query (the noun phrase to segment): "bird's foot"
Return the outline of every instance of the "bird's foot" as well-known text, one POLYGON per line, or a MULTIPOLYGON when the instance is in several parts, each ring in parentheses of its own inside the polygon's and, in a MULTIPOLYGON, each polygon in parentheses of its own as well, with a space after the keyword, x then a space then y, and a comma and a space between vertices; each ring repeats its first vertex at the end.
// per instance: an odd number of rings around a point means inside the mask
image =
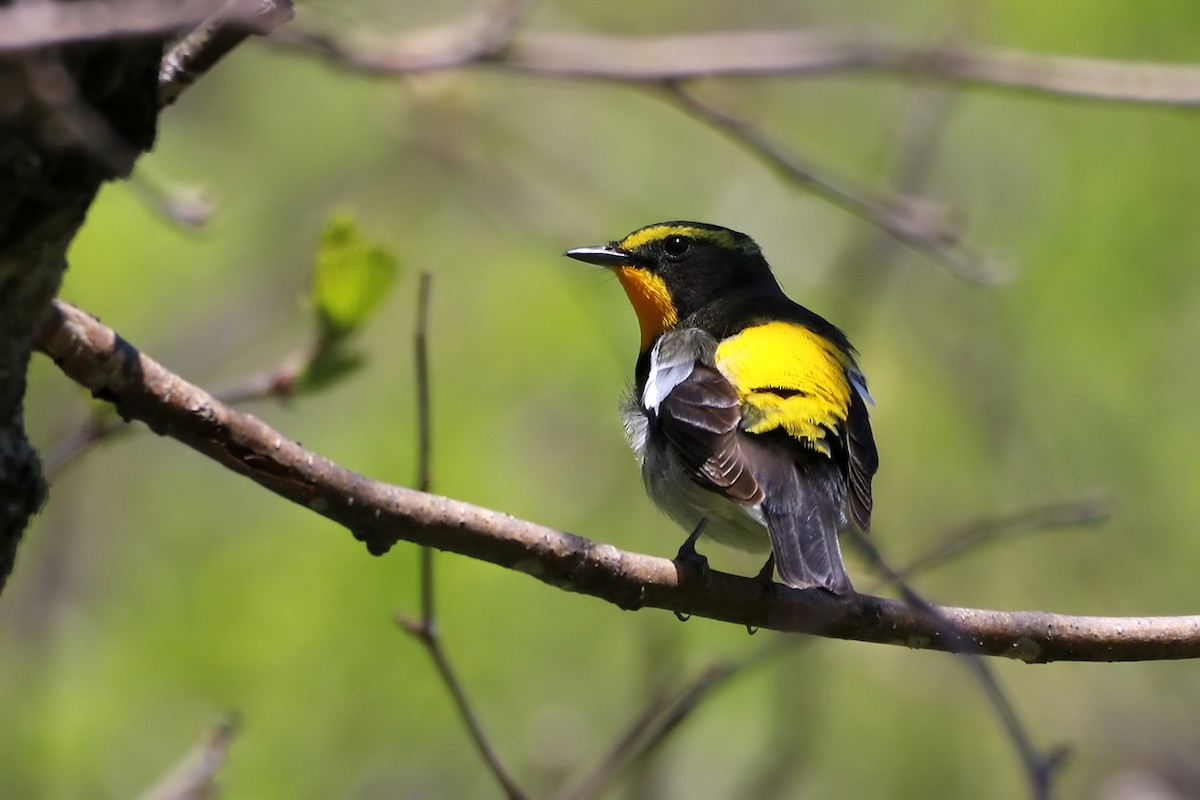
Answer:
POLYGON ((772 551, 764 565, 756 575, 754 579, 769 588, 774 585, 775 556, 772 551))
MULTIPOLYGON (((695 544, 709 521, 705 518, 700 521, 680 547, 673 561, 681 573, 686 571, 698 576, 703 584, 707 584, 711 579, 711 570, 707 558, 696 551, 695 544)), ((674 611, 675 616, 681 621, 687 621, 691 616, 678 611, 674 611)))
MULTIPOLYGON (((764 590, 769 592, 774 585, 775 556, 772 551, 764 565, 756 575, 754 580, 763 586, 764 590)), ((759 631, 757 627, 750 625, 745 625, 749 635, 753 635, 759 631)))
POLYGON ((694 529, 680 547, 673 561, 677 565, 699 573, 707 581, 710 576, 711 572, 707 558, 696 551, 695 545, 707 524, 707 518, 704 518, 694 529))

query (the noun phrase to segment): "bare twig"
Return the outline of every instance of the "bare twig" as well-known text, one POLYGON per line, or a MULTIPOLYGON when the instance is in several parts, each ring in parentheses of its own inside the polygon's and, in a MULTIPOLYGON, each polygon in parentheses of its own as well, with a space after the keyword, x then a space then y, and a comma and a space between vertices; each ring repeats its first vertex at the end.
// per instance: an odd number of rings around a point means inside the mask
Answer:
MULTIPOLYGON (((418 292, 417 326, 414 338, 418 423, 418 473, 417 488, 424 493, 430 491, 432 483, 431 470, 431 443, 430 398, 428 364, 428 312, 432 275, 426 271, 421 273, 418 292)), ((432 627, 434 619, 434 593, 433 589, 434 573, 434 549, 423 546, 420 550, 420 573, 422 593, 421 599, 422 617, 428 627, 432 627)))
POLYGON ((205 735, 201 742, 157 784, 139 796, 139 800, 205 800, 215 796, 213 780, 226 761, 229 749, 238 728, 237 720, 231 717, 221 721, 205 735))
MULTIPOLYGON (((779 636, 737 661, 719 661, 711 664, 679 692, 671 696, 656 697, 619 738, 608 754, 573 791, 562 796, 575 800, 584 800, 598 795, 627 767, 646 755, 657 742, 652 733, 664 730, 660 720, 676 717, 676 724, 728 683, 779 655, 812 643, 814 639, 779 636)), ((981 546, 1016 534, 1100 522, 1108 517, 1108 503, 1097 495, 1074 500, 1036 506, 1008 516, 969 523, 902 568, 891 570, 876 583, 877 587, 891 584, 891 576, 906 580, 915 574, 941 565, 981 546)))
POLYGON ((415 620, 404 615, 396 615, 396 623, 424 646, 434 664, 475 744, 494 776, 500 784, 507 798, 511 800, 525 800, 527 796, 509 775, 482 726, 445 652, 435 626, 426 624, 426 620, 415 620))
MULTIPOLYGON (((443 646, 435 615, 435 599, 433 549, 424 544, 420 549, 419 582, 422 614, 419 619, 397 614, 396 622, 424 646, 434 664, 479 752, 495 778, 510 800, 523 800, 526 796, 509 774, 484 729, 443 646)), ((431 281, 431 275, 428 271, 421 273, 418 294, 417 322, 414 337, 418 418, 418 484, 422 492, 427 492, 432 484, 430 462, 431 448, 428 357, 428 315, 431 281)))
POLYGON ((429 271, 421 272, 418 291, 417 323, 414 338, 418 423, 418 487, 421 491, 428 492, 431 486, 431 468, 430 464, 431 446, 430 403, 428 364, 428 323, 430 292, 432 276, 429 271))
POLYGON ((182 185, 176 186, 164 185, 147 177, 144 170, 139 168, 132 173, 126 184, 138 198, 142 200, 150 209, 171 223, 185 229, 200 229, 208 224, 216 210, 216 203, 213 197, 199 187, 182 185))
POLYGON ((264 35, 291 20, 293 13, 291 0, 228 0, 178 42, 164 55, 159 75, 159 102, 164 107, 174 103, 182 93, 250 35, 264 35))
POLYGON ((1016 749, 1028 779, 1033 800, 1049 800, 1052 775, 1065 758, 1067 751, 1060 747, 1046 754, 1039 752, 1013 706, 992 671, 981 659, 973 636, 958 628, 956 622, 918 594, 886 563, 878 549, 866 536, 851 527, 848 531, 873 568, 886 580, 896 586, 907 604, 934 624, 950 645, 949 649, 959 657, 979 683, 998 717, 1006 734, 1016 749))
POLYGON ((1026 533, 1098 524, 1107 521, 1111 515, 1110 503, 1104 496, 1090 495, 1085 497, 1031 507, 1010 515, 980 520, 967 524, 932 546, 928 552, 915 558, 904 566, 893 571, 900 579, 907 579, 917 572, 924 572, 975 550, 982 545, 1004 538, 1026 533))
MULTIPOLYGON (((418 292, 417 322, 414 339, 418 425, 418 490, 429 493, 432 485, 431 458, 430 386, 428 368, 428 316, 432 275, 425 270, 420 277, 418 292)), ((434 631, 434 549, 423 545, 420 549, 420 576, 422 617, 425 627, 434 631)))
POLYGON ((573 790, 554 796, 569 800, 589 800, 599 795, 618 775, 632 764, 650 754, 717 689, 752 663, 750 658, 737 661, 719 661, 711 664, 673 694, 656 698, 630 725, 596 767, 573 790))
MULTIPOLYGON (((370 480, 301 447, 256 418, 230 408, 142 354, 98 321, 68 304, 56 301, 44 321, 38 344, 70 377, 116 404, 120 412, 178 440, 282 496, 345 526, 375 554, 382 554, 400 539, 436 547, 523 572, 558 588, 588 594, 629 609, 656 607, 755 627, 937 650, 960 650, 957 639, 903 602, 865 595, 838 600, 818 591, 799 591, 776 585, 766 592, 757 580, 714 572, 705 579, 679 572, 670 560, 629 552, 459 501, 370 480)), ((1089 617, 1040 612, 938 607, 938 614, 971 641, 975 652, 1039 663, 1059 660, 1110 661, 1200 658, 1200 616, 1162 617, 1089 617)))
MULTIPOLYGON (((879 299, 886 295, 896 273, 891 267, 902 250, 897 239, 877 227, 863 227, 860 236, 851 238, 837 258, 830 282, 831 306, 837 309, 839 318, 848 329, 855 329, 856 320, 870 319, 879 299)), ((914 197, 923 195, 941 146, 946 125, 959 96, 942 88, 919 88, 908 97, 903 117, 898 121, 890 183, 897 196, 914 197)), ((965 223, 953 222, 960 228, 965 223)))
POLYGON ((897 240, 951 267, 958 275, 972 281, 990 283, 997 281, 1000 277, 984 256, 963 244, 948 210, 937 204, 909 198, 885 198, 861 187, 854 187, 843 178, 836 179, 802 160, 768 137, 759 128, 703 99, 677 82, 667 82, 664 94, 682 110, 729 136, 790 182, 803 187, 833 204, 876 226, 897 240))

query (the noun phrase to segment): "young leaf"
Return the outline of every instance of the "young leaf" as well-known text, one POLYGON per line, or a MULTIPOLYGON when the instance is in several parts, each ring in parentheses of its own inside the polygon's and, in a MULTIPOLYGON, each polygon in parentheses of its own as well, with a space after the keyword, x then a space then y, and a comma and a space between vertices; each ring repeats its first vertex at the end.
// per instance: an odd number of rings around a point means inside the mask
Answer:
POLYGON ((392 252, 382 246, 367 240, 350 215, 343 213, 332 217, 323 230, 317 252, 310 294, 321 340, 328 345, 346 337, 363 324, 385 295, 395 275, 396 260, 392 252))

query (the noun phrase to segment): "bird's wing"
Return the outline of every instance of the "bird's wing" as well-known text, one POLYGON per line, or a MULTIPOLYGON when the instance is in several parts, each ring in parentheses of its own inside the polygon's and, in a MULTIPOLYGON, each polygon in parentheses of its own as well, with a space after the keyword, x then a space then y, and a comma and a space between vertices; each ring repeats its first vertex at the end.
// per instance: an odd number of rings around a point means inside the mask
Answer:
POLYGON ((880 464, 863 393, 857 391, 852 394, 847 421, 843 433, 843 445, 846 455, 846 469, 849 491, 849 508, 854 521, 863 532, 869 531, 873 503, 871 481, 880 464))
POLYGON ((838 530, 844 519, 845 483, 834 460, 775 434, 756 435, 740 430, 741 402, 734 387, 714 368, 699 364, 671 390, 659 405, 658 418, 661 429, 695 482, 736 502, 761 508, 782 582, 797 588, 820 586, 842 596, 853 591, 841 559, 838 530))
POLYGON ((743 449, 743 437, 739 429, 741 419, 740 400, 732 385, 713 367, 696 364, 689 375, 677 384, 658 406, 658 418, 661 430, 680 456, 691 477, 701 485, 742 504, 754 505, 762 501, 764 494, 750 467, 743 449))
POLYGON ((711 360, 717 341, 699 329, 681 329, 664 335, 652 350, 649 372, 642 394, 643 405, 657 418, 660 428, 679 456, 690 477, 702 486, 743 504, 754 505, 763 500, 763 491, 755 479, 743 452, 739 427, 742 418, 741 401, 734 387, 715 368, 704 363, 711 360))
POLYGON ((690 477, 703 487, 749 507, 758 507, 763 514, 781 579, 792 587, 820 586, 842 595, 853 591, 843 566, 836 532, 844 519, 845 485, 835 461, 779 432, 749 433, 743 428, 744 401, 737 389, 719 369, 703 362, 710 348, 699 332, 660 342, 652 354, 649 375, 641 398, 655 416, 659 427, 690 477))
POLYGON ((863 531, 869 527, 871 509, 871 478, 879 465, 866 406, 869 399, 864 381, 850 354, 808 327, 791 322, 777 321, 750 327, 720 342, 715 353, 715 365, 734 387, 743 403, 743 429, 757 436, 780 430, 805 448, 818 452, 838 463, 850 490, 850 510, 855 521, 863 531))

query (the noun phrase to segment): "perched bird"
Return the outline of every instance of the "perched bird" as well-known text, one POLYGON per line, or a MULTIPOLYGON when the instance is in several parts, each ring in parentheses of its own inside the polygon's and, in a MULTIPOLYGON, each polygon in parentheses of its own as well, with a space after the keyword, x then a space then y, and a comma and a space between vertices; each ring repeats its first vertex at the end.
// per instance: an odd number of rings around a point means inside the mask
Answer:
POLYGON ((676 221, 649 225, 607 245, 567 250, 567 257, 613 269, 634 308, 642 334, 634 384, 621 412, 626 434, 639 461, 647 494, 690 534, 679 555, 696 557, 694 545, 700 533, 724 544, 747 551, 773 550, 760 576, 770 581, 774 567, 785 584, 796 588, 820 587, 840 596, 854 593, 840 553, 838 533, 851 519, 865 533, 872 511, 871 481, 879 463, 866 405, 872 401, 853 349, 843 332, 820 316, 790 300, 780 288, 757 244, 747 235, 710 224, 676 221))

